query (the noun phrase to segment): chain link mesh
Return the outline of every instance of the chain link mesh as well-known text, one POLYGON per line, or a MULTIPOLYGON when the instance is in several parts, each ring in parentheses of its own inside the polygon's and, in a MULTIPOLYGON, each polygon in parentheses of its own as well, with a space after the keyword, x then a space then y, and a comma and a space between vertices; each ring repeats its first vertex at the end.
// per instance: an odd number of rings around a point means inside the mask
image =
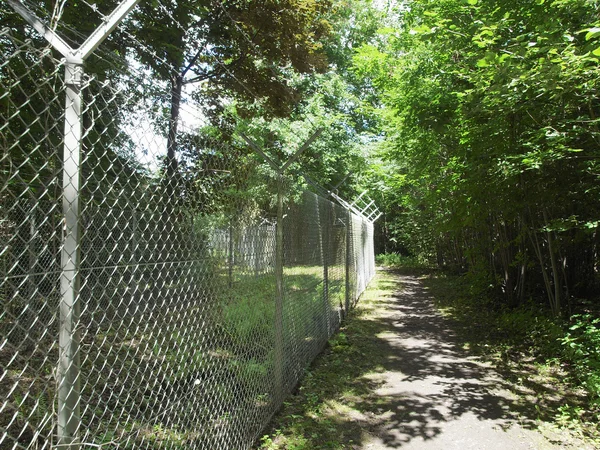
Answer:
POLYGON ((222 141, 203 126, 179 126, 177 137, 183 148, 173 168, 166 159, 166 131, 151 115, 147 101, 133 85, 146 83, 134 73, 117 81, 86 74, 81 85, 83 128, 77 207, 65 200, 65 190, 74 186, 63 186, 65 130, 65 106, 64 62, 55 58, 49 48, 4 29, 0 33, 0 120, 2 184, 0 190, 0 301, 0 449, 93 448, 238 449, 249 448, 360 295, 374 274, 373 227, 368 221, 313 193, 286 194, 281 224, 271 206, 277 193, 264 174, 253 150, 222 141), (73 275, 65 279, 66 216, 75 213, 78 230, 76 253, 66 257, 78 261, 73 275), (58 416, 74 426, 71 444, 62 444, 58 416), (66 304, 65 291, 74 292, 76 305, 66 304), (59 336, 76 349, 70 357, 59 336), (283 232, 280 244, 277 238, 278 226, 283 232))

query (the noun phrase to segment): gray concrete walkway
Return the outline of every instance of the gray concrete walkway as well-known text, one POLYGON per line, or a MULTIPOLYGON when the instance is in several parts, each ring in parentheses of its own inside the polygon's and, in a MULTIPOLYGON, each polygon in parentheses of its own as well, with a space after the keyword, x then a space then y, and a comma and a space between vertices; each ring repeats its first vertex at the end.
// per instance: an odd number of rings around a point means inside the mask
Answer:
POLYGON ((431 298, 417 276, 398 275, 402 288, 395 297, 387 300, 386 308, 378 308, 376 320, 387 323, 386 331, 377 336, 389 349, 390 354, 384 372, 369 376, 377 387, 375 395, 384 399, 381 403, 386 407, 354 418, 363 425, 360 449, 376 450, 387 449, 494 449, 502 450, 577 448, 590 448, 562 433, 540 432, 538 423, 511 410, 515 400, 511 393, 502 387, 505 382, 490 367, 467 354, 458 344, 455 336, 448 324, 435 309, 431 298))

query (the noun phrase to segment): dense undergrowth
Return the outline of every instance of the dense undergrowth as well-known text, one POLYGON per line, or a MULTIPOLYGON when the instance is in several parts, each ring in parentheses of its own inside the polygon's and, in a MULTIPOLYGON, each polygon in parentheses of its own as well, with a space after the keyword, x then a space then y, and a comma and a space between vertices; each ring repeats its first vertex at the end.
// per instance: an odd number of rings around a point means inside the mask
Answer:
MULTIPOLYGON (((430 271, 426 281, 440 311, 455 324, 465 348, 491 361, 503 376, 509 379, 514 386, 514 392, 520 396, 523 408, 534 408, 539 419, 564 427, 570 428, 600 445, 600 316, 597 309, 592 309, 593 302, 582 300, 571 303, 571 312, 560 317, 553 316, 551 310, 533 299, 515 308, 508 308, 501 300, 497 299, 472 275, 453 275, 439 271, 430 271)), ((426 267, 415 258, 392 255, 379 255, 378 262, 389 267, 402 268, 426 267)))
POLYGON ((386 253, 382 254, 378 254, 376 257, 376 263, 381 266, 396 268, 400 267, 407 268, 421 268, 423 269, 431 267, 430 263, 417 257, 413 256, 407 256, 397 253, 386 253))

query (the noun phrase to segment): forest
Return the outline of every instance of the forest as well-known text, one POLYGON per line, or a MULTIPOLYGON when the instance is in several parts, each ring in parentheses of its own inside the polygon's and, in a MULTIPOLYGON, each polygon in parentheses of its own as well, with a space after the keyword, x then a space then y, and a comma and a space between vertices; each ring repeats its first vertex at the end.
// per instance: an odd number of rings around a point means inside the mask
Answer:
POLYGON ((531 297, 545 296, 554 315, 570 309, 572 298, 584 298, 594 291, 597 268, 597 206, 598 123, 597 84, 600 29, 595 26, 598 19, 595 1, 471 2, 415 2, 402 17, 402 27, 382 30, 381 43, 363 45, 354 57, 354 70, 377 94, 377 119, 385 138, 378 146, 381 174, 385 182, 385 203, 397 206, 387 220, 386 234, 398 250, 422 256, 451 271, 477 273, 480 283, 490 284, 509 306, 518 306, 531 297))
MULTIPOLYGON (((90 211, 128 206, 151 211, 146 220, 168 240, 181 230, 201 235, 203 253, 208 227, 220 227, 218 232, 248 223, 277 215, 275 170, 248 148, 248 142, 265 149, 275 161, 284 163, 319 129, 319 136, 291 166, 285 199, 300 199, 304 190, 331 191, 350 201, 366 190, 383 214, 376 224, 375 250, 382 265, 418 268, 443 275, 456 291, 452 301, 459 317, 488 325, 501 359, 530 355, 543 367, 560 367, 565 373, 564 385, 585 392, 584 403, 558 405, 554 412, 563 422, 597 438, 600 407, 600 2, 596 0, 209 0, 186 2, 176 0, 143 0, 84 65, 92 80, 85 88, 84 185, 82 192, 90 211), (165 152, 148 166, 130 162, 141 154, 152 153, 152 145, 142 148, 123 129, 128 122, 165 142, 165 152), (183 125, 192 104, 199 109, 200 125, 183 125), (159 230, 156 222, 177 215, 176 225, 159 230)), ((55 50, 29 56, 29 46, 45 47, 43 38, 24 25, 20 16, 4 2, 0 6, 0 82, 8 94, 0 92, 0 109, 7 125, 0 124, 1 168, 0 212, 17 224, 28 208, 12 205, 36 201, 47 218, 45 236, 60 237, 57 210, 61 136, 55 124, 61 116, 64 101, 54 67, 55 50)), ((51 17, 50 24, 70 45, 78 46, 115 6, 116 0, 100 0, 95 3, 30 0, 23 3, 41 17, 51 17)), ((155 242, 154 255, 166 258, 187 247, 168 249, 155 242)), ((29 261, 26 250, 4 274, 29 261)), ((43 248, 58 264, 57 245, 43 248)), ((13 230, 3 227, 0 236, 8 240, 13 230)))
POLYGON ((373 35, 353 49, 348 79, 362 94, 360 109, 369 117, 369 177, 373 194, 387 213, 379 225, 379 253, 396 253, 381 258, 381 262, 426 264, 458 276, 463 320, 474 325, 480 321, 499 337, 495 347, 505 359, 534 356, 542 366, 567 367, 567 379, 587 392, 587 406, 563 404, 555 413, 597 429, 600 394, 600 321, 598 305, 600 135, 599 130, 600 20, 597 1, 577 0, 486 1, 470 0, 420 1, 391 3, 376 12, 383 14, 373 35))

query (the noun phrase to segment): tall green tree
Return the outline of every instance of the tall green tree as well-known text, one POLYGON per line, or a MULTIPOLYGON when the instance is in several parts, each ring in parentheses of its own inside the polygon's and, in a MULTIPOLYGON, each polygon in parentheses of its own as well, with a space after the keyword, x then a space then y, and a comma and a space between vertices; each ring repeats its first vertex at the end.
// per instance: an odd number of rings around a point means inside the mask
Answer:
POLYGON ((572 295, 581 295, 592 286, 596 270, 597 226, 600 211, 597 197, 598 131, 598 55, 597 4, 593 1, 508 1, 446 0, 433 2, 417 0, 405 3, 395 26, 382 31, 382 42, 364 46, 354 55, 354 71, 371 85, 384 105, 379 112, 387 140, 380 147, 382 170, 388 180, 388 208, 396 208, 393 230, 404 247, 460 271, 478 272, 483 285, 494 285, 513 306, 543 288, 553 310, 558 314, 572 295))
POLYGON ((223 112, 222 101, 224 97, 241 98, 249 104, 264 102, 264 110, 274 116, 286 115, 297 101, 283 74, 285 69, 302 72, 325 69, 326 63, 319 41, 331 30, 323 15, 330 5, 329 0, 315 1, 302 0, 249 2, 243 1, 215 1, 185 2, 166 0, 159 2, 143 2, 134 21, 141 25, 135 34, 140 44, 136 49, 141 61, 169 85, 167 161, 167 170, 174 173, 176 164, 177 132, 184 85, 200 86, 195 97, 206 104, 205 113, 218 122, 223 112))

